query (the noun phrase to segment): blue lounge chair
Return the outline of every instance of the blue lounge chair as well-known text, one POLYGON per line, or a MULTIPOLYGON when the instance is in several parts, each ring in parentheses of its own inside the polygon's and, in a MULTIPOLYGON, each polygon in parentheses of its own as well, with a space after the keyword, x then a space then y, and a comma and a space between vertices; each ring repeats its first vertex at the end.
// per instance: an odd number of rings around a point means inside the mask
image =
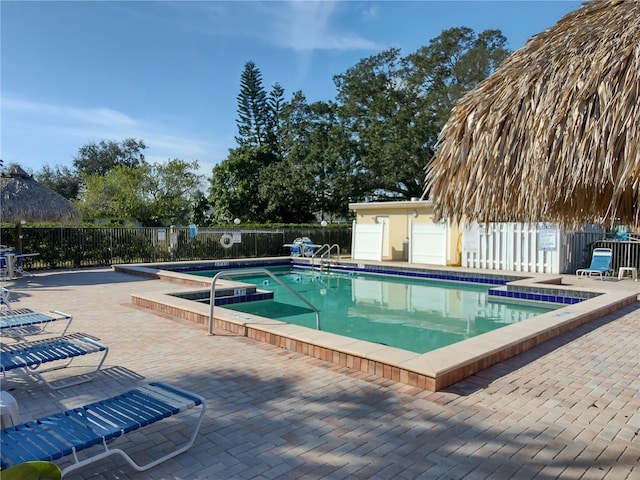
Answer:
POLYGON ((314 244, 312 240, 308 237, 298 237, 292 243, 283 245, 290 247, 290 256, 298 257, 300 256, 311 257, 316 248, 322 247, 320 245, 314 244))
POLYGON ((26 336, 47 333, 52 333, 46 329, 54 322, 61 327, 59 335, 64 335, 69 327, 72 319, 71 315, 58 311, 54 311, 46 313, 34 312, 28 309, 13 309, 13 314, 0 314, 0 335, 10 337, 21 339, 26 336))
POLYGON ((17 464, 33 460, 52 461, 71 455, 74 463, 61 469, 63 476, 69 473, 110 455, 121 455, 136 471, 145 471, 188 450, 194 443, 206 410, 206 403, 203 397, 161 382, 154 382, 107 399, 2 430, 0 437, 0 468, 4 469, 17 464), (200 414, 192 434, 188 441, 175 450, 144 465, 139 465, 122 449, 109 447, 108 442, 159 421, 196 407, 200 407, 200 414), (76 452, 98 446, 102 448, 93 454, 88 450, 86 458, 79 459, 76 452))
POLYGON ((596 248, 593 252, 591 263, 589 268, 579 269, 576 271, 576 275, 580 277, 598 275, 602 281, 605 276, 609 276, 611 272, 612 248, 596 248))
POLYGON ((108 352, 108 347, 100 343, 97 338, 81 333, 75 333, 67 335, 29 342, 24 342, 9 344, 0 343, 0 371, 3 376, 3 380, 11 380, 11 376, 34 376, 38 378, 51 388, 62 388, 86 382, 92 379, 100 370, 108 352), (96 368, 88 375, 84 375, 71 380, 57 379, 54 385, 43 376, 44 373, 68 367, 76 359, 93 353, 99 353, 103 354, 96 368))

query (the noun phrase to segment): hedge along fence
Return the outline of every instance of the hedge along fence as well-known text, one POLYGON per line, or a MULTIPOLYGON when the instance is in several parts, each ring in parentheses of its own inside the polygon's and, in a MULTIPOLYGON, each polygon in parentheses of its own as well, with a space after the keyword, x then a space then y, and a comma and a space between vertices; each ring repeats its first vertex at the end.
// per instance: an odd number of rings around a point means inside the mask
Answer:
MULTIPOLYGON (((351 225, 344 226, 296 228, 199 228, 195 237, 188 227, 172 228, 82 227, 37 227, 23 226, 23 253, 40 253, 25 260, 25 270, 103 266, 118 264, 240 258, 253 258, 288 255, 290 250, 282 245, 293 242, 297 237, 308 237, 318 244, 339 244, 342 254, 349 254, 351 250, 351 225)), ((0 244, 15 246, 15 230, 13 226, 2 225, 0 229, 0 244)))

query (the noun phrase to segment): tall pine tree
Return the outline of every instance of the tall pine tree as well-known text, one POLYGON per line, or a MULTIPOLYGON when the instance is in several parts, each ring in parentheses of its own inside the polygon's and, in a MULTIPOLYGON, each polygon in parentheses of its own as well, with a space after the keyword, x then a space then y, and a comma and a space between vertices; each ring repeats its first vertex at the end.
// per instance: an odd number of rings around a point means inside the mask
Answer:
POLYGON ((285 102, 284 97, 284 89, 280 84, 276 82, 269 93, 267 100, 267 110, 268 114, 267 119, 267 143, 273 153, 281 160, 281 149, 279 145, 282 133, 283 113, 283 107, 285 102))
POLYGON ((266 91, 264 89, 262 83, 262 76, 260 71, 253 61, 249 61, 245 63, 240 82, 240 92, 237 97, 238 105, 238 118, 236 122, 238 126, 238 135, 235 139, 240 146, 258 147, 266 144, 269 127, 269 116, 266 91))

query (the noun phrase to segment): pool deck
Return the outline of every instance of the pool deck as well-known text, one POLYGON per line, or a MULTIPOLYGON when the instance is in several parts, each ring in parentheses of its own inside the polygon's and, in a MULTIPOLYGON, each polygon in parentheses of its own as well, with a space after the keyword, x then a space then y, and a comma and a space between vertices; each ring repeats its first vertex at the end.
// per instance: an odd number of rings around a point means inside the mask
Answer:
MULTIPOLYGON (((53 392, 31 378, 15 384, 2 383, 18 401, 23 421, 110 396, 147 381, 163 380, 204 395, 210 407, 195 445, 187 452, 144 473, 136 473, 119 458, 104 459, 66 478, 117 479, 418 479, 636 479, 640 477, 640 302, 635 302, 575 328, 435 393, 372 373, 343 366, 216 328, 216 336, 206 336, 206 325, 167 316, 132 304, 131 293, 160 294, 167 292, 167 282, 101 269, 44 272, 3 283, 18 301, 14 306, 43 311, 55 309, 74 315, 70 330, 91 333, 111 347, 103 372, 91 382, 53 392)), ((172 438, 183 432, 181 426, 169 422, 145 429, 132 440, 122 441, 144 458, 150 450, 161 452, 172 438)), ((640 293, 640 281, 582 279, 563 275, 565 285, 636 296, 640 293)), ((173 290, 189 290, 189 286, 171 285, 173 290)))

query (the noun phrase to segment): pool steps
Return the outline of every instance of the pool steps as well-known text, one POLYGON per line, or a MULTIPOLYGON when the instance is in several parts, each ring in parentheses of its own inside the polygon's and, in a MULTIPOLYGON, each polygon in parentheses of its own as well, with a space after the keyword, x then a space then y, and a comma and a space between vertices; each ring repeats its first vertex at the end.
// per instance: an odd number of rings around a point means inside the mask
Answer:
MULTIPOLYGON (((215 306, 222 306, 255 301, 270 300, 274 299, 274 293, 271 291, 259 289, 254 285, 248 284, 236 284, 232 287, 225 287, 215 290, 215 306)), ((210 304, 210 294, 208 291, 198 290, 198 291, 174 293, 173 296, 201 303, 210 304)))

